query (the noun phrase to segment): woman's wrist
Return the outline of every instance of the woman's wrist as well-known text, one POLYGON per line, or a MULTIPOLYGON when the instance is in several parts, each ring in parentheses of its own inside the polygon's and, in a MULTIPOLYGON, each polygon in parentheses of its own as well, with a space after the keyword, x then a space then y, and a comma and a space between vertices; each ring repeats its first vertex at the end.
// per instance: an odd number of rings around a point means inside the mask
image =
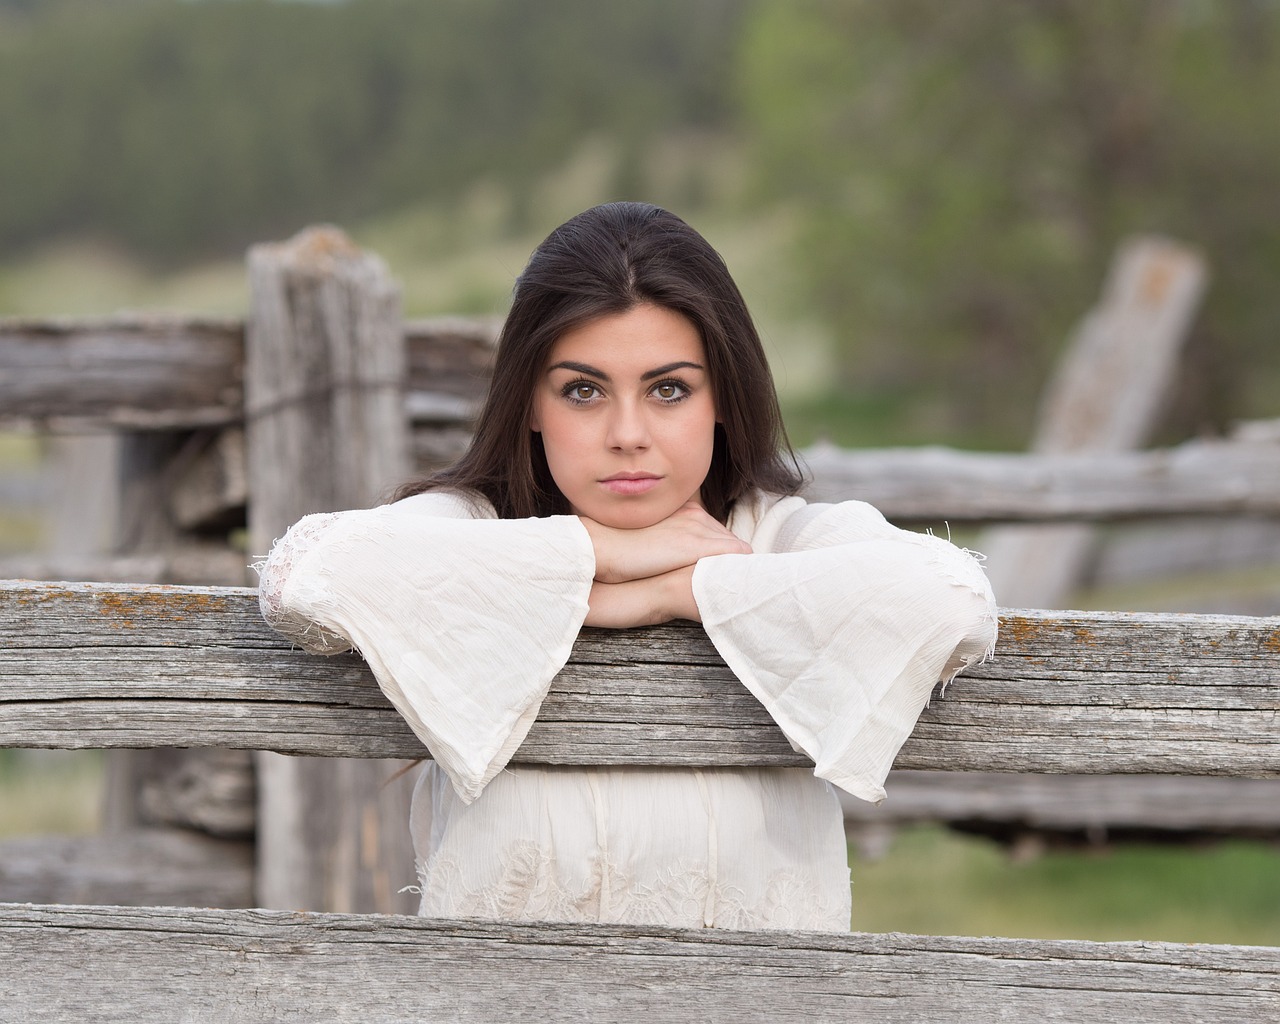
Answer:
POLYGON ((618 549, 619 545, 618 530, 604 525, 586 516, 578 516, 579 520, 586 530, 594 551, 595 561, 595 571, 594 578, 598 581, 609 583, 617 583, 623 580, 620 571, 618 549))
POLYGON ((693 595, 692 578, 697 563, 664 574, 659 580, 664 592, 662 607, 668 622, 672 619, 683 619, 697 622, 701 622, 700 613, 693 595))
POLYGON ((594 582, 591 590, 586 625, 610 628, 627 628, 664 623, 677 618, 700 622, 700 616, 692 591, 693 566, 685 566, 660 575, 620 583, 594 582))

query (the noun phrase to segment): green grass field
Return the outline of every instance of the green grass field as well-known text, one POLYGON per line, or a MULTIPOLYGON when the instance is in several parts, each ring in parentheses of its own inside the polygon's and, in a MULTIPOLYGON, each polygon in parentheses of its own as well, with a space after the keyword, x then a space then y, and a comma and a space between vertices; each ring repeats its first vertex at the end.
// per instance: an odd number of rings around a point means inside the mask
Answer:
POLYGON ((1199 847, 1126 844, 1095 851, 1052 851, 1027 861, 1012 861, 1000 846, 988 840, 953 833, 941 827, 919 826, 902 831, 884 858, 866 862, 853 855, 853 927, 861 931, 1109 940, 1153 940, 1280 945, 1280 845, 1253 841, 1227 841, 1199 847))
POLYGON ((60 835, 89 834, 97 828, 102 785, 101 754, 96 751, 30 751, 0 750, 0 839, 23 835, 55 834, 60 835))

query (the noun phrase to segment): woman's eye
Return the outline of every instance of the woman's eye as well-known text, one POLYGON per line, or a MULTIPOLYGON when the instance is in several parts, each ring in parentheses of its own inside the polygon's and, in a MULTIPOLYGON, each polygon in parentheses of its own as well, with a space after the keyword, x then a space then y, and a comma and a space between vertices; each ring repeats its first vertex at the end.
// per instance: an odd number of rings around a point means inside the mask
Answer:
POLYGON ((673 381, 664 381, 656 385, 653 390, 653 394, 660 399, 666 401, 676 401, 686 396, 688 390, 681 383, 673 381))
POLYGON ((586 382, 576 382, 568 385, 562 393, 573 402, 589 402, 598 396, 598 390, 596 385, 586 382))

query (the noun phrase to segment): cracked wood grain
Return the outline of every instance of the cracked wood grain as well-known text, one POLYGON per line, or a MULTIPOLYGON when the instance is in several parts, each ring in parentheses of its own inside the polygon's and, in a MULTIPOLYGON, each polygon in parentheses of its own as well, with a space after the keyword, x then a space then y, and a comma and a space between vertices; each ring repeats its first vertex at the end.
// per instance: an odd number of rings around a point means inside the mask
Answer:
POLYGON ((1150 942, 1097 942, 758 931, 754 932, 437 920, 399 916, 0 905, 0 1021, 129 1020, 321 1020, 339 1022, 520 1020, 625 1022, 874 1020, 887 1023, 1061 1020, 1085 1023, 1274 1020, 1280 1013, 1280 948, 1150 942))
MULTIPOLYGON (((45 747, 220 746, 339 756, 418 757, 426 752, 382 695, 358 656, 316 657, 293 648, 262 622, 250 589, 10 582, 0 585, 0 745, 45 747)), ((1280 775, 1280 618, 1198 615, 1005 611, 997 656, 937 693, 896 761, 898 768, 1083 773, 1169 773, 1271 777, 1280 775)), ((551 764, 804 765, 766 713, 732 676, 698 626, 676 624, 626 631, 584 630, 514 763, 551 764)))

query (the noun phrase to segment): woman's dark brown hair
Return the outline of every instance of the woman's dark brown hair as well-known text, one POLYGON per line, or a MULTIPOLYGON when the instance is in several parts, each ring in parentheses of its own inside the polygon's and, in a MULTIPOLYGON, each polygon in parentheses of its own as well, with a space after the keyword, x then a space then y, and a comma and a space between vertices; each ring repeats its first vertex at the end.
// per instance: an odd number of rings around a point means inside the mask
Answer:
POLYGON ((529 429, 534 391, 555 341, 566 332, 602 316, 620 314, 646 302, 683 315, 697 328, 704 346, 718 420, 711 466, 700 495, 709 514, 724 522, 737 499, 755 489, 784 494, 796 493, 803 481, 784 433, 774 385, 760 340, 745 303, 723 260, 709 243, 677 216, 650 204, 612 203, 591 208, 554 230, 535 251, 516 283, 511 309, 502 328, 490 388, 469 449, 452 467, 399 490, 396 499, 442 487, 476 491, 489 500, 502 519, 567 514, 571 509, 549 473, 540 435, 529 429))

